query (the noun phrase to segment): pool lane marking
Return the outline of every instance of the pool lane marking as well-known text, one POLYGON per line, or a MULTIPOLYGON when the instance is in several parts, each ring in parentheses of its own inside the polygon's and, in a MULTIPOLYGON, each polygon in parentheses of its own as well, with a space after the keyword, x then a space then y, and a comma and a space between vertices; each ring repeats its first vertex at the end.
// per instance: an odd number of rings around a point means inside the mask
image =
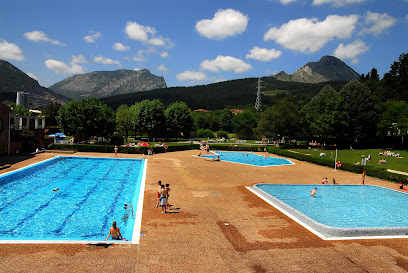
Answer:
MULTIPOLYGON (((0 207, 0 211, 1 211, 5 208, 11 203, 14 203, 26 197, 30 194, 36 191, 41 188, 48 186, 53 183, 55 182, 49 177, 47 179, 49 180, 48 183, 42 184, 36 187, 32 190, 18 197, 13 200, 8 202, 2 207, 0 207)), ((10 185, 5 188, 2 189, 5 190, 6 190, 13 186, 14 185, 10 185)), ((71 170, 76 167, 74 166, 71 167, 71 168, 67 170, 67 171, 71 170)), ((25 177, 23 176, 27 174, 20 174, 24 177, 20 177, 23 178, 25 177)), ((67 172, 65 171, 60 174, 67 172)), ((48 181, 43 181, 46 182, 48 181)), ((52 176, 51 178, 53 178, 52 176)))
MULTIPOLYGON (((49 205, 52 201, 58 197, 58 195, 53 195, 49 201, 36 208, 32 214, 28 216, 23 219, 21 219, 15 227, 6 231, 4 231, 0 232, 0 233, 4 234, 8 234, 12 233, 12 231, 19 227, 22 224, 29 219, 33 217, 40 211, 49 206, 49 205)), ((73 182, 69 184, 67 188, 68 188, 76 181, 73 181, 73 182)), ((95 164, 94 166, 96 166, 95 164)))

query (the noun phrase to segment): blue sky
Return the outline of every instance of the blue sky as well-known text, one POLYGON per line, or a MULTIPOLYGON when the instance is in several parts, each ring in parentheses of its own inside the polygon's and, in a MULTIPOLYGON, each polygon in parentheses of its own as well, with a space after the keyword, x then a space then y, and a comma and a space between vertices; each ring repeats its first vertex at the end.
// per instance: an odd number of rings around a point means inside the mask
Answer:
POLYGON ((408 53, 408 0, 233 0, 217 1, 155 0, 151 1, 125 0, 108 1, 78 0, 65 1, 45 0, 38 1, 24 0, 0 0, 0 58, 8 61, 47 87, 74 74, 105 70, 130 69, 149 69, 153 74, 164 76, 168 86, 189 86, 243 78, 268 76, 283 70, 290 74, 308 62, 317 61, 324 55, 335 55, 360 74, 367 74, 374 66, 381 76, 390 70, 390 66, 403 53, 408 53))

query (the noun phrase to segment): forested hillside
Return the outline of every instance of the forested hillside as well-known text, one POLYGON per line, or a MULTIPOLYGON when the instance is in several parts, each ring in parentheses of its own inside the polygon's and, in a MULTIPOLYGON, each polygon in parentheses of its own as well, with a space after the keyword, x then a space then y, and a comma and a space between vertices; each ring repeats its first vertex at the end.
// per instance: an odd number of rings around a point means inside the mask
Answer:
MULTIPOLYGON (((254 104, 256 98, 258 77, 228 81, 206 85, 187 87, 174 87, 154 90, 150 91, 134 93, 103 98, 101 100, 114 109, 118 108, 120 105, 125 104, 129 106, 135 103, 146 99, 150 100, 159 99, 166 105, 178 101, 184 101, 192 109, 202 108, 210 110, 223 109, 228 106, 235 107, 254 104)), ((313 84, 296 82, 287 82, 278 80, 272 77, 265 77, 261 79, 262 81, 262 92, 278 90, 280 93, 285 92, 291 95, 304 95, 312 97, 320 91, 325 86, 329 84, 336 89, 340 89, 346 82, 330 82, 313 84)), ((262 96, 262 105, 267 105, 271 103, 273 96, 262 96)))

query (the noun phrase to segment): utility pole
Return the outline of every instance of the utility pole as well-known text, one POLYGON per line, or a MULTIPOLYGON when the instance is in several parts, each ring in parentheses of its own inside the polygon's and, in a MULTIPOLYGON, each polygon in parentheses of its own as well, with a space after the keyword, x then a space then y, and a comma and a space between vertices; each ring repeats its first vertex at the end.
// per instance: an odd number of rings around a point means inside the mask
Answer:
POLYGON ((261 78, 258 79, 257 95, 255 105, 256 110, 258 111, 260 110, 261 102, 261 78))

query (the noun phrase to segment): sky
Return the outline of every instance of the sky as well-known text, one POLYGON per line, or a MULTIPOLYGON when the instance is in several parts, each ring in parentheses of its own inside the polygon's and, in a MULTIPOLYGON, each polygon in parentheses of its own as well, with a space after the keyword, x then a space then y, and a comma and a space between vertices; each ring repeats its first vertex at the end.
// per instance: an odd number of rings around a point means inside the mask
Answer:
POLYGON ((307 63, 319 61, 325 55, 336 56, 360 74, 366 74, 376 67, 381 77, 390 70, 390 66, 403 53, 408 53, 408 0, 209 0, 205 1, 179 0, 154 0, 150 1, 130 0, 81 0, 60 1, 50 0, 0 0, 0 58, 8 61, 46 87, 75 74, 122 69, 148 69, 153 74, 164 77, 168 86, 194 86, 235 79, 270 76, 281 71, 291 74, 307 63))

